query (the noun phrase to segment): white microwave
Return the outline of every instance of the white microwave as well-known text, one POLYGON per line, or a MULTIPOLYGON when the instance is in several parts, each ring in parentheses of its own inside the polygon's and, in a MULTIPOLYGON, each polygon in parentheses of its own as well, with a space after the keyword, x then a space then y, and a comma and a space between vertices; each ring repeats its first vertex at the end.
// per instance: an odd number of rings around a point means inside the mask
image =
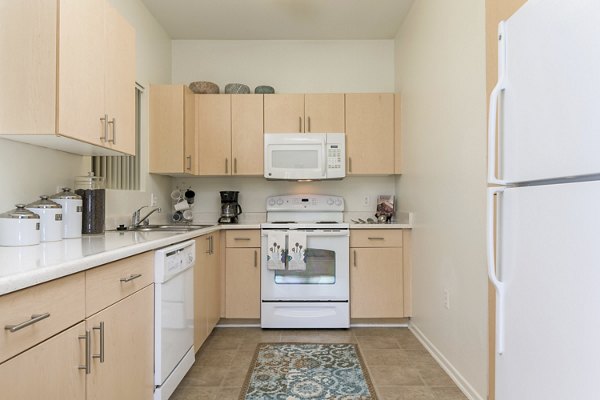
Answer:
POLYGON ((264 133, 264 177, 273 180, 314 180, 341 179, 345 177, 345 133, 305 133, 292 134, 264 133))

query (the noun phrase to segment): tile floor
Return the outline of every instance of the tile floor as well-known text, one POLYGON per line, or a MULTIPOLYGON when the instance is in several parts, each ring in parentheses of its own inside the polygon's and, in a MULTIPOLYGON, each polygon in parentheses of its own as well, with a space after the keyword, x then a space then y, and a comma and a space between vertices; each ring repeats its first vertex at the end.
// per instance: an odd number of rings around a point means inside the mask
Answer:
POLYGON ((237 400, 257 345, 261 342, 340 342, 357 342, 380 400, 462 400, 466 398, 444 371, 439 366, 407 328, 354 328, 347 330, 262 330, 258 328, 216 328, 197 354, 195 363, 171 398, 173 400, 237 400))

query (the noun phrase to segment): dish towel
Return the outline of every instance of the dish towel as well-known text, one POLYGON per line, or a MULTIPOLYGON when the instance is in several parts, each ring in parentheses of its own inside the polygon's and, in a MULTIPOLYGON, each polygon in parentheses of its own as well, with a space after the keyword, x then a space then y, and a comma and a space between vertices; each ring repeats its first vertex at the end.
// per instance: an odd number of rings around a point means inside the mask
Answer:
POLYGON ((267 249, 267 269, 272 270, 285 270, 286 252, 286 247, 285 243, 286 237, 286 233, 279 231, 269 231, 267 235, 268 248, 267 249))
POLYGON ((288 239, 288 270, 306 270, 306 247, 307 236, 305 232, 294 231, 290 231, 288 239))

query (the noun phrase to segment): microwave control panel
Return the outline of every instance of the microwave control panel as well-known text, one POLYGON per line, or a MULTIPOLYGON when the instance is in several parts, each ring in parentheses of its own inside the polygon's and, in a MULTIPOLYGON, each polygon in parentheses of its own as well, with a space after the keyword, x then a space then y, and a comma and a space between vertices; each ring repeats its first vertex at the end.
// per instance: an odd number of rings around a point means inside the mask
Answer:
POLYGON ((327 166, 328 170, 332 170, 341 169, 343 164, 342 161, 342 156, 343 158, 342 151, 339 144, 327 144, 327 166))
POLYGON ((337 134, 327 133, 326 154, 326 158, 327 162, 326 166, 327 174, 327 179, 340 179, 346 176, 345 165, 345 134, 337 134))

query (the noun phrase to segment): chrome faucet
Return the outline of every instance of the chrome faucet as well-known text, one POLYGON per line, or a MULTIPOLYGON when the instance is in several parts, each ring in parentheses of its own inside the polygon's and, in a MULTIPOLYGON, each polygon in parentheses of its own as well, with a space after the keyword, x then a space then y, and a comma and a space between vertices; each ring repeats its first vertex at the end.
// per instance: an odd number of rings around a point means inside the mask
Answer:
POLYGON ((141 213, 140 215, 141 210, 145 208, 151 206, 142 206, 133 213, 132 217, 132 221, 131 223, 132 227, 146 226, 150 223, 149 222, 148 218, 155 212, 161 212, 161 208, 159 207, 155 207, 142 218, 140 217, 141 213))

